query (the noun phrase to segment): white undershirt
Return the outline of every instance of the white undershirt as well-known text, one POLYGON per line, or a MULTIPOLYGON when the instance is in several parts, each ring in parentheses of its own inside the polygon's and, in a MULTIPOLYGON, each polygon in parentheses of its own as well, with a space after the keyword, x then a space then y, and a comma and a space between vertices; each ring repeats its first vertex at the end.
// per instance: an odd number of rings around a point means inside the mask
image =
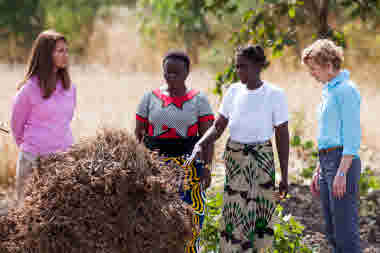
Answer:
POLYGON ((228 89, 223 99, 219 112, 221 114, 229 120, 230 139, 242 143, 251 143, 265 141, 271 139, 274 134, 274 127, 288 121, 289 117, 287 101, 286 96, 283 90, 274 86, 264 80, 264 84, 260 88, 253 90, 248 90, 246 86, 240 82, 232 84, 228 89))

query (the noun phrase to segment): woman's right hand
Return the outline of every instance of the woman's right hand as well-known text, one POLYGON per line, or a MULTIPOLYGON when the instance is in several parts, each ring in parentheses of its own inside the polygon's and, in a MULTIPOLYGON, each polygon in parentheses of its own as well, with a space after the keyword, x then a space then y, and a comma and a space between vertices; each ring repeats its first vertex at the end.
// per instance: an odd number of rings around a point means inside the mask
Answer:
POLYGON ((320 172, 320 168, 318 165, 317 171, 314 173, 310 187, 311 192, 314 197, 319 197, 320 195, 320 187, 319 182, 320 172))
POLYGON ((193 149, 192 153, 189 158, 188 157, 184 165, 185 167, 190 165, 192 162, 202 150, 201 146, 198 141, 198 143, 195 144, 193 149))

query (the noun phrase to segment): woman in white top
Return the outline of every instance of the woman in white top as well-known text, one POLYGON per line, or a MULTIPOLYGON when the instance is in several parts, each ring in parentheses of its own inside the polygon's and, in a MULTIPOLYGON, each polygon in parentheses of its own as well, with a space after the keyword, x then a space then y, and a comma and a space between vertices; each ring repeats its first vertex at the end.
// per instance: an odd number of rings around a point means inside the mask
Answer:
POLYGON ((249 46, 238 50, 236 57, 236 70, 241 82, 232 84, 225 95, 219 111, 219 116, 213 125, 199 141, 194 148, 193 155, 215 142, 222 134, 228 124, 230 132, 230 137, 227 143, 224 155, 226 170, 224 193, 223 216, 221 224, 221 253, 262 252, 273 244, 273 218, 275 207, 275 185, 275 174, 274 155, 271 142, 273 135, 275 135, 282 175, 282 179, 279 186, 280 195, 285 196, 288 190, 288 169, 289 149, 288 110, 286 97, 283 91, 260 78, 260 74, 267 63, 263 48, 259 46, 249 46))

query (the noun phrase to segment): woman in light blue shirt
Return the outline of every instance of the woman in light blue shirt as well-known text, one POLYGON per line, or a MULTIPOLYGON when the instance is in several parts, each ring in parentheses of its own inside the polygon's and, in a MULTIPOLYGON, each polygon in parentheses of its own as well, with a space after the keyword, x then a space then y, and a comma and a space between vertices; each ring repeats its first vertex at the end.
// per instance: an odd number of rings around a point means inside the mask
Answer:
POLYGON ((361 253, 360 242, 358 208, 358 186, 361 170, 361 163, 358 153, 361 138, 360 117, 360 109, 361 97, 347 70, 340 70, 343 59, 343 48, 336 46, 331 40, 323 39, 315 42, 304 50, 302 57, 302 61, 307 67, 312 77, 323 84, 321 104, 319 110, 318 129, 319 133, 318 138, 319 159, 320 164, 313 178, 311 189, 314 195, 320 196, 324 216, 326 224, 326 234, 334 253, 361 253))

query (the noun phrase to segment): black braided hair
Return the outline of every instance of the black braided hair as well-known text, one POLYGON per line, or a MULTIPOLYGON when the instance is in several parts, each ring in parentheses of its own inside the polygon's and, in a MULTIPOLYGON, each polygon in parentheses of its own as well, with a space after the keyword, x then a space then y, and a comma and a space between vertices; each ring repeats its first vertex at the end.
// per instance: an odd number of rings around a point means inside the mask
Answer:
POLYGON ((163 60, 162 62, 163 66, 167 60, 170 59, 174 59, 183 61, 188 72, 190 69, 190 58, 185 52, 179 51, 170 51, 165 55, 163 60))
POLYGON ((245 47, 241 47, 237 49, 237 56, 243 56, 247 58, 253 62, 256 63, 262 64, 263 67, 265 67, 269 65, 269 63, 266 58, 264 51, 264 49, 259 45, 249 45, 245 47))

